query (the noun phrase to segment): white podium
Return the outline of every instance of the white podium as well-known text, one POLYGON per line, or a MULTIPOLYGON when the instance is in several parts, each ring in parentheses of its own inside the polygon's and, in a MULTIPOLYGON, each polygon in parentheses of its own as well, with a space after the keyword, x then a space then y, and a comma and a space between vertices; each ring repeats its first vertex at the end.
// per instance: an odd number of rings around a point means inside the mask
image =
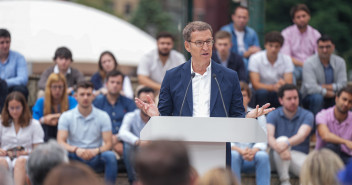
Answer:
POLYGON ((140 139, 153 141, 162 139, 167 140, 185 141, 188 149, 192 166, 197 170, 200 175, 213 168, 218 167, 226 167, 226 142, 266 142, 267 138, 265 132, 258 124, 256 119, 248 118, 242 118, 196 117, 159 116, 156 116, 151 118, 143 129, 140 134, 140 139))

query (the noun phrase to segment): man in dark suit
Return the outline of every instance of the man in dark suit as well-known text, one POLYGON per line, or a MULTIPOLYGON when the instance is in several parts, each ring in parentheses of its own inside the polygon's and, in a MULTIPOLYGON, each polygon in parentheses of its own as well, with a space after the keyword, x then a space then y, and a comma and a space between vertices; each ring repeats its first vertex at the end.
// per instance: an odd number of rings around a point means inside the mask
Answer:
POLYGON ((215 47, 216 51, 213 51, 211 59, 220 64, 237 72, 239 80, 243 81, 248 83, 248 76, 246 72, 245 66, 241 56, 236 53, 231 51, 232 42, 231 41, 231 34, 225 31, 218 31, 215 35, 215 47))
MULTIPOLYGON (((266 103, 260 110, 258 105, 255 110, 245 114, 238 77, 236 72, 221 65, 211 60, 213 40, 211 26, 205 22, 197 21, 188 24, 183 30, 184 44, 186 49, 193 57, 185 63, 166 72, 160 91, 158 109, 151 98, 145 103, 136 97, 136 105, 144 111, 150 116, 177 116, 210 117, 248 117, 253 118, 267 113, 274 109, 265 109, 270 105, 266 103), (187 93, 185 102, 182 109, 182 103, 186 93, 187 93), (221 99, 223 96, 223 102, 221 99)), ((228 145, 228 151, 227 164, 230 164, 230 145, 228 145)))

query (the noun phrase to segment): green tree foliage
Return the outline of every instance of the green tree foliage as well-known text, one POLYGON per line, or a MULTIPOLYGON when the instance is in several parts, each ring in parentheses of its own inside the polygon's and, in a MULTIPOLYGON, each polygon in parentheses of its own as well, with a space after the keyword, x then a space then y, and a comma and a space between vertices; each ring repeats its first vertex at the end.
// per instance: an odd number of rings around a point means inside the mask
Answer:
POLYGON ((310 25, 317 29, 321 33, 330 35, 333 39, 335 43, 337 52, 340 55, 345 58, 345 59, 350 70, 352 66, 351 63, 352 57, 352 1, 340 0, 321 0, 317 1, 305 0, 267 0, 265 6, 266 15, 265 32, 276 30, 280 31, 286 27, 292 24, 292 20, 290 16, 290 11, 291 7, 299 3, 303 3, 307 5, 311 12, 311 16, 310 25))
POLYGON ((140 0, 139 4, 137 9, 132 17, 130 22, 153 36, 155 36, 158 32, 163 31, 167 31, 172 33, 176 33, 176 25, 172 25, 172 20, 170 14, 167 12, 163 11, 162 3, 158 0, 140 0))

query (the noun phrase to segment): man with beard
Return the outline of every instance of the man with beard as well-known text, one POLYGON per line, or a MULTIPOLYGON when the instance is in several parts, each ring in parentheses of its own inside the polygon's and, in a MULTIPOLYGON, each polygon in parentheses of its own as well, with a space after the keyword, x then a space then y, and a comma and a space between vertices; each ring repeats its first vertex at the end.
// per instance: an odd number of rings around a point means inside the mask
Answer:
POLYGON ((166 71, 175 67, 185 62, 185 57, 180 53, 172 49, 173 48, 174 38, 170 33, 162 32, 157 35, 157 50, 153 50, 149 52, 143 57, 139 64, 137 71, 139 83, 146 86, 150 87, 157 91, 159 91, 161 87, 161 83, 165 75, 166 71))
POLYGON ((323 36, 319 38, 317 42, 318 46, 318 54, 312 56, 307 59, 303 67, 303 78, 302 87, 301 91, 303 95, 303 106, 313 112, 315 116, 321 109, 330 107, 335 104, 335 96, 337 92, 347 85, 347 81, 346 64, 344 59, 334 54, 333 54, 335 46, 331 38, 327 35, 323 35, 323 36))
MULTIPOLYGON (((134 111, 126 114, 122 122, 121 128, 119 134, 120 139, 124 142, 123 158, 125 162, 129 180, 131 184, 135 180, 135 172, 133 168, 133 157, 135 152, 138 147, 144 144, 144 142, 140 140, 140 133, 150 118, 148 115, 139 109, 135 109, 134 111)), ((154 100, 154 89, 147 87, 143 87, 137 91, 137 96, 141 101, 147 102, 148 100, 147 95, 154 100)))
POLYGON ((330 149, 339 155, 346 165, 352 156, 352 140, 351 142, 352 134, 352 112, 350 111, 352 107, 352 86, 348 86, 341 89, 337 94, 335 99, 336 105, 327 109, 325 109, 318 113, 316 117, 317 130, 316 135, 317 136, 316 149, 319 149, 323 147, 330 149))
POLYGON ((126 113, 130 112, 135 110, 136 108, 134 101, 120 94, 121 90, 122 91, 124 76, 121 72, 114 70, 107 74, 106 81, 107 95, 101 95, 97 96, 93 103, 95 107, 104 111, 108 114, 111 120, 113 137, 113 148, 115 152, 122 156, 123 148, 123 143, 119 139, 118 135, 120 127, 121 127, 122 121, 126 113))
POLYGON ((299 95, 297 87, 291 84, 286 84, 280 88, 278 93, 280 104, 283 105, 267 115, 267 126, 268 142, 271 149, 270 154, 271 166, 278 174, 282 185, 290 185, 289 178, 290 180, 289 172, 293 173, 294 175, 299 176, 301 167, 309 151, 310 133, 312 129, 314 120, 313 114, 307 110, 299 107, 299 95))
POLYGON ((284 44, 281 50, 282 53, 290 56, 295 66, 294 76, 296 80, 302 80, 302 69, 304 61, 310 56, 316 53, 316 43, 317 39, 321 36, 317 30, 312 27, 308 25, 310 18, 310 11, 305 4, 297 4, 296 6, 292 7, 290 12, 292 20, 294 24, 286 28, 282 32, 284 39, 284 44))

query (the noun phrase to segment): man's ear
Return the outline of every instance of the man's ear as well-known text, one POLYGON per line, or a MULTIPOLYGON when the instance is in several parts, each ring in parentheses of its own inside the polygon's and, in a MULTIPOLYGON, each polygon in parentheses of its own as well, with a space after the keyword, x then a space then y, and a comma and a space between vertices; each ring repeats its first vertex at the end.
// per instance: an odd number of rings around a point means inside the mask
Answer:
POLYGON ((185 48, 189 53, 190 51, 190 43, 186 41, 184 43, 185 48))

